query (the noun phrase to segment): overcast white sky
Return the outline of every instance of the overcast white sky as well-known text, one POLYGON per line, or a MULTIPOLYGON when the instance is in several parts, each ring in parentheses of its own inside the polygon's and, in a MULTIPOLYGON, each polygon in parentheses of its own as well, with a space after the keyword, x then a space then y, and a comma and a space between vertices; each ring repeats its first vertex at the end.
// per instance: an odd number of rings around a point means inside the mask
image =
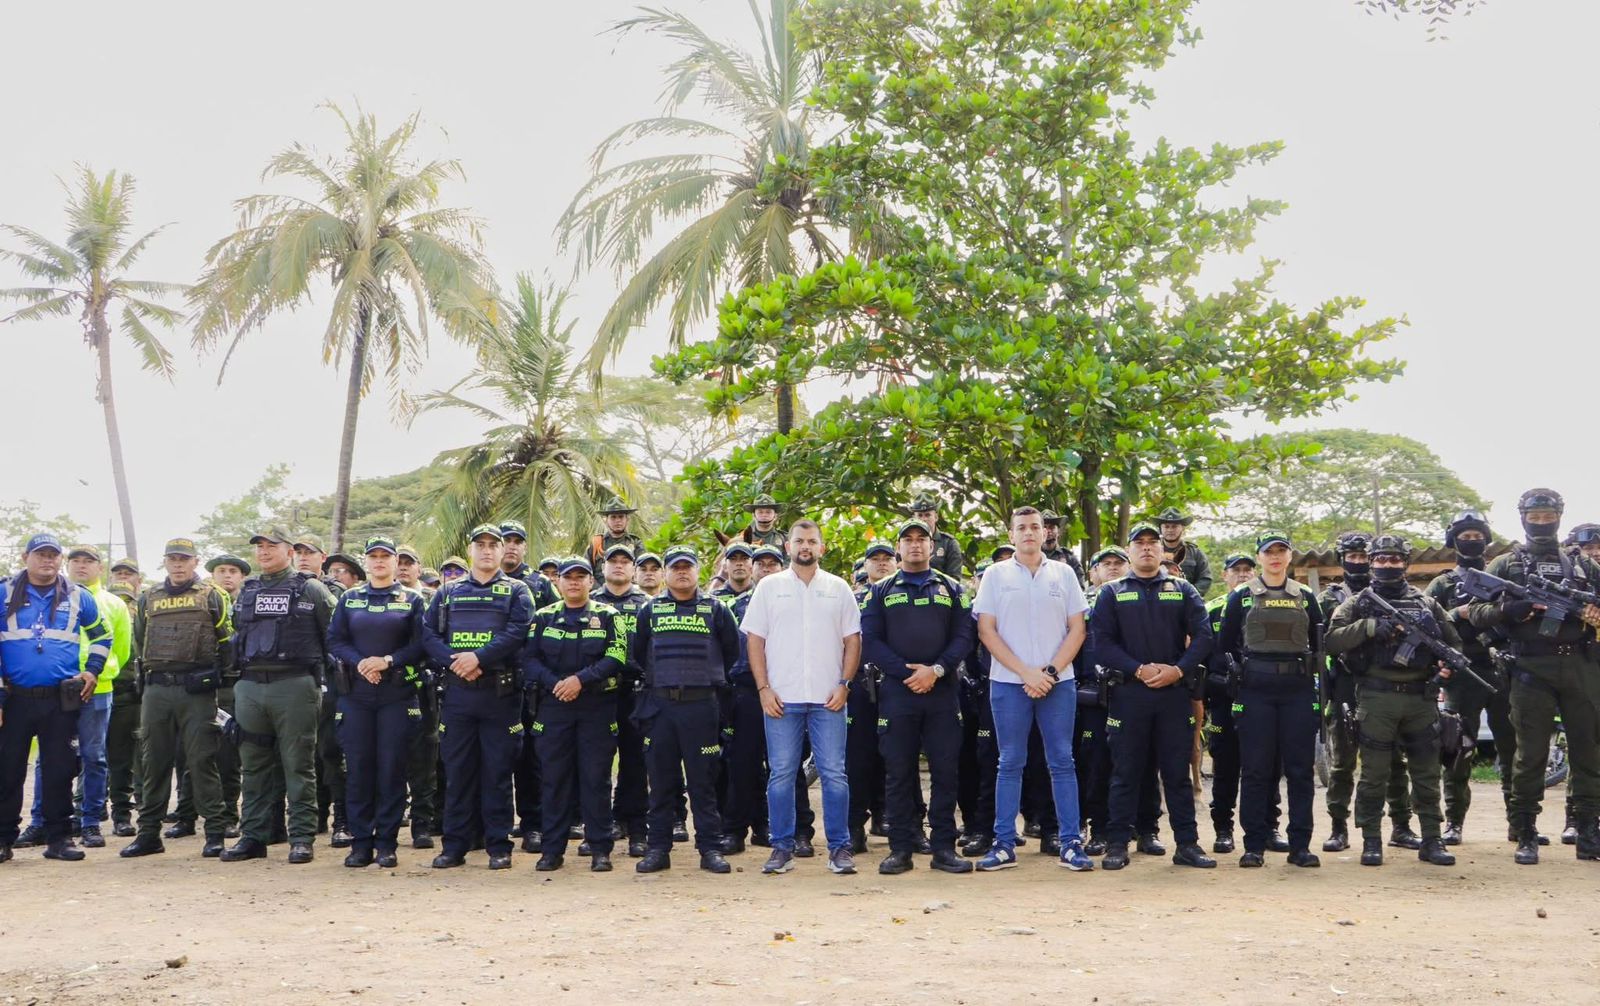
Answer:
MULTIPOLYGON (((1550 484, 1567 494, 1569 522, 1600 517, 1600 472, 1572 467, 1597 423, 1585 366, 1595 353, 1590 306, 1581 299, 1596 270, 1597 39, 1600 4, 1495 2, 1452 27, 1450 42, 1425 43, 1422 24, 1368 18, 1345 0, 1201 0, 1195 13, 1206 41, 1180 53, 1157 78, 1158 104, 1138 121, 1141 134, 1196 145, 1284 139, 1287 153, 1239 187, 1290 202, 1289 212, 1263 229, 1254 256, 1284 259, 1277 294, 1300 307, 1334 294, 1364 294, 1376 312, 1410 317, 1386 353, 1410 361, 1406 376, 1307 426, 1351 425, 1415 436, 1493 501, 1495 523, 1514 535, 1516 494, 1532 484, 1550 484)), ((429 122, 420 150, 461 159, 469 175, 447 198, 487 218, 489 252, 504 282, 519 269, 568 276, 551 234, 556 218, 587 175, 586 160, 597 141, 622 122, 653 113, 667 47, 655 39, 599 36, 631 4, 329 3, 115 5, 95 0, 72 9, 30 4, 7 11, 9 54, 0 66, 0 115, 8 134, 0 169, 0 220, 63 236, 58 181, 79 161, 136 175, 138 228, 173 223, 142 259, 140 278, 191 281, 207 246, 234 225, 233 198, 260 191, 264 161, 294 139, 332 148, 338 126, 318 103, 358 99, 385 124, 420 108, 429 122)), ((139 529, 148 555, 279 460, 294 464, 293 489, 310 494, 332 490, 343 380, 319 361, 320 303, 252 335, 219 390, 214 359, 183 364, 174 386, 138 371, 127 345, 119 342, 117 390, 139 529)), ((0 465, 0 503, 26 497, 86 521, 100 538, 116 513, 90 356, 73 321, 0 328, 8 464, 0 465)), ((439 415, 408 431, 391 420, 381 389, 365 406, 354 465, 358 477, 404 471, 476 436, 472 418, 439 415)), ((746 0, 675 0, 720 36, 751 37, 746 0)), ((464 374, 470 355, 440 338, 414 389, 445 386, 464 374)), ((612 278, 599 272, 577 286, 578 316, 596 321, 609 301, 612 278)), ((643 372, 665 337, 642 332, 623 371, 643 372)), ((0 266, 0 287, 19 280, 0 266)))

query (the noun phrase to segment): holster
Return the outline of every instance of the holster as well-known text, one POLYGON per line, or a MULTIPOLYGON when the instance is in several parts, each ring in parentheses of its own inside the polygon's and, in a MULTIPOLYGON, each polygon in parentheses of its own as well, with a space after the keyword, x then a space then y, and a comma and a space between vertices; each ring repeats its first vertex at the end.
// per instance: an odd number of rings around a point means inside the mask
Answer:
POLYGON ((494 693, 497 698, 506 698, 518 693, 522 688, 520 671, 512 667, 507 667, 494 672, 494 693))
POLYGON ((81 695, 83 681, 75 676, 61 682, 59 687, 60 705, 61 711, 69 713, 78 711, 82 708, 83 702, 81 695))
POLYGON ((354 671, 342 663, 338 663, 332 673, 332 681, 336 695, 349 695, 353 691, 354 683, 354 671))

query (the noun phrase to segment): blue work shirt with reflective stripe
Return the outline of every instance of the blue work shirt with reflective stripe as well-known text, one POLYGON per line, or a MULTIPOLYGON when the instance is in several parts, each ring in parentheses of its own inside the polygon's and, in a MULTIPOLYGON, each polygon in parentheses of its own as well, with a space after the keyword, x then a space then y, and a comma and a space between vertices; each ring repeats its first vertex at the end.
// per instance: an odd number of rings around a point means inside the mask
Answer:
POLYGON ((110 652, 111 634, 90 591, 80 585, 68 584, 58 597, 57 584, 35 588, 23 574, 0 586, 0 617, 0 672, 10 686, 33 688, 53 685, 80 673, 80 653, 85 655, 81 667, 98 677, 110 652), (13 591, 21 591, 22 603, 14 613, 8 614, 13 591))

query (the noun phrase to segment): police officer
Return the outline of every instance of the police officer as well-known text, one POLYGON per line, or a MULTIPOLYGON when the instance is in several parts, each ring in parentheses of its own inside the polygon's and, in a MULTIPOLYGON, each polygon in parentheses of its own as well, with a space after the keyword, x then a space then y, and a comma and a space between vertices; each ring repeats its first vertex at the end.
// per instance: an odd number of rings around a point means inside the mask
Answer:
MULTIPOLYGON (((1349 849, 1348 820, 1355 784, 1358 754, 1354 736, 1340 721, 1352 719, 1357 709, 1356 675, 1341 656, 1329 656, 1323 691, 1325 736, 1330 775, 1326 795, 1327 807, 1331 821, 1330 836, 1322 845, 1323 852, 1340 852, 1349 849)), ((1317 597, 1326 626, 1341 603, 1370 586, 1369 534, 1350 530, 1337 536, 1336 551, 1344 576, 1343 582, 1331 584, 1317 597)), ((1411 807, 1403 752, 1395 749, 1391 762, 1391 778, 1386 794, 1391 820, 1390 846, 1415 850, 1420 848, 1421 840, 1410 828, 1411 807)))
MULTIPOLYGON (((224 837, 233 841, 241 836, 240 819, 241 767, 238 745, 225 740, 217 744, 216 764, 222 794, 224 837)), ((236 605, 244 582, 253 572, 248 560, 231 554, 222 554, 207 561, 206 569, 211 573, 213 584, 228 596, 230 613, 236 605)), ((217 707, 231 717, 236 714, 235 688, 238 678, 238 669, 233 660, 230 646, 229 658, 222 668, 222 680, 216 692, 217 707)), ((192 803, 192 786, 185 771, 180 780, 180 807, 192 803)))
MULTIPOLYGON (((853 853, 866 852, 868 820, 870 816, 872 834, 888 835, 885 763, 879 740, 879 696, 877 684, 882 671, 870 666, 864 666, 851 682, 846 711, 846 771, 850 789, 849 823, 853 853)), ((858 603, 864 606, 869 595, 868 586, 894 574, 898 557, 893 544, 876 540, 867 547, 863 559, 867 583, 854 588, 858 603)), ((917 802, 915 851, 927 854, 932 848, 920 827, 922 815, 919 789, 917 802)), ((809 841, 802 839, 802 828, 796 838, 796 855, 810 854, 809 841)), ((871 664, 870 658, 863 656, 864 665, 871 664)))
POLYGON ((137 837, 119 853, 125 859, 164 852, 160 829, 170 794, 174 764, 181 745, 197 814, 205 819, 204 858, 221 856, 227 816, 217 763, 219 740, 216 693, 231 662, 231 601, 222 590, 196 577, 197 555, 192 539, 173 539, 165 547, 166 580, 148 589, 137 602, 132 626, 143 658, 144 687, 141 716, 143 731, 140 808, 137 837))
MULTIPOLYGON (((767 751, 760 696, 749 664, 745 637, 741 631, 738 659, 729 671, 730 693, 727 705, 725 736, 726 789, 721 810, 724 838, 723 851, 729 855, 744 852, 747 833, 752 846, 770 846, 766 796, 767 774, 767 751)), ((796 786, 796 845, 811 847, 815 821, 801 767, 796 786)), ((769 544, 755 548, 755 582, 784 568, 784 554, 769 544)), ((742 623, 753 594, 754 585, 732 601, 729 607, 736 621, 742 623)))
POLYGON ((751 515, 751 523, 739 533, 738 537, 751 546, 767 545, 773 547, 786 554, 787 540, 787 531, 777 526, 778 504, 770 494, 760 494, 745 508, 751 515))
MULTIPOLYGON (((141 698, 138 683, 139 653, 135 639, 131 646, 128 663, 113 683, 111 715, 107 735, 108 797, 111 808, 112 832, 117 837, 131 837, 136 834, 132 816, 141 782, 139 772, 139 719, 141 698)), ((130 612, 135 608, 138 595, 124 582, 113 582, 108 589, 125 604, 130 612)))
POLYGON ((643 551, 643 544, 640 538, 629 531, 629 518, 637 509, 626 505, 619 496, 614 496, 599 511, 604 523, 604 530, 592 536, 586 557, 592 568, 598 568, 612 547, 619 544, 628 546, 635 554, 643 551))
POLYGON ((663 576, 664 572, 660 556, 652 552, 643 552, 636 555, 636 582, 641 592, 652 598, 659 596, 663 588, 663 576))
MULTIPOLYGON (((522 836, 522 850, 530 853, 539 848, 542 811, 541 801, 542 791, 537 745, 527 739, 534 721, 534 692, 523 691, 521 718, 524 740, 520 747, 513 777, 517 827, 514 833, 522 836)), ((532 609, 536 611, 558 601, 552 578, 533 568, 525 561, 527 550, 527 532, 523 523, 513 520, 503 520, 498 524, 504 547, 500 569, 506 576, 519 580, 529 588, 532 609)), ((550 560, 541 560, 542 567, 550 560)))
POLYGON ((1320 859, 1309 850, 1314 796, 1314 751, 1320 716, 1319 683, 1313 656, 1321 650, 1322 615, 1313 592, 1287 576, 1292 550, 1286 535, 1269 530, 1257 537, 1257 558, 1262 571, 1228 593, 1215 652, 1235 655, 1241 661, 1233 710, 1243 787, 1241 803, 1245 850, 1238 863, 1242 867, 1261 867, 1273 833, 1279 775, 1286 779, 1289 800, 1288 863, 1298 867, 1319 867, 1320 859))
POLYGON ((727 686, 727 671, 739 658, 739 628, 727 606, 699 592, 697 580, 699 560, 692 548, 674 545, 663 556, 667 574, 666 593, 639 612, 636 641, 647 687, 634 712, 645 734, 650 794, 647 853, 636 866, 637 873, 651 873, 669 869, 675 811, 686 780, 701 868, 722 875, 732 870, 721 852, 722 828, 715 792, 720 751, 718 690, 727 686))
POLYGON ((396 578, 401 585, 409 589, 420 593, 425 603, 430 602, 435 589, 422 581, 423 570, 419 554, 414 546, 402 543, 398 547, 396 578))
POLYGON ((344 866, 358 869, 376 862, 385 869, 397 866, 398 831, 405 812, 408 735, 421 728, 423 719, 416 685, 424 653, 424 603, 420 594, 396 582, 398 548, 390 537, 374 536, 365 543, 366 581, 347 590, 339 599, 329 631, 329 651, 341 663, 335 675, 339 739, 346 763, 346 799, 351 842, 344 866))
POLYGON ((1194 519, 1173 507, 1167 507, 1156 516, 1155 523, 1159 525, 1164 553, 1164 557, 1177 563, 1184 579, 1190 582, 1202 596, 1210 590, 1213 580, 1208 559, 1198 545, 1184 539, 1188 527, 1194 519))
POLYGON ((334 553, 326 558, 323 563, 323 572, 327 578, 339 585, 339 593, 352 589, 360 583, 366 581, 366 573, 359 559, 347 553, 334 553))
POLYGON ((135 598, 144 590, 142 575, 136 561, 130 558, 124 558, 117 560, 110 568, 110 580, 112 585, 124 585, 135 598))
POLYGON ((468 569, 468 562, 463 558, 453 555, 448 557, 440 564, 439 571, 441 580, 440 587, 447 586, 452 582, 465 577, 468 569))
POLYGON ((543 795, 542 852, 535 869, 546 873, 562 867, 572 823, 574 796, 581 809, 585 843, 591 854, 591 872, 610 872, 613 847, 610 768, 616 749, 619 680, 627 660, 627 634, 615 609, 592 599, 593 575, 586 559, 573 555, 558 565, 558 584, 562 600, 535 613, 523 655, 523 670, 528 689, 538 691, 533 735, 540 749, 543 795))
MULTIPOLYGON (((1538 604, 1508 595, 1497 601, 1476 601, 1468 607, 1472 625, 1485 631, 1498 628, 1510 637, 1509 648, 1514 658, 1510 688, 1510 717, 1518 739, 1511 771, 1511 823, 1517 834, 1516 863, 1530 865, 1538 863, 1537 823, 1555 715, 1560 714, 1565 731, 1571 768, 1573 815, 1577 820, 1576 855, 1579 860, 1600 860, 1600 720, 1595 701, 1595 627, 1600 624, 1600 610, 1591 604, 1550 628, 1538 604)), ((1487 573, 1518 584, 1527 584, 1530 574, 1594 594, 1600 586, 1600 565, 1584 555, 1569 555, 1556 544, 1565 501, 1555 490, 1540 488, 1524 492, 1517 502, 1526 541, 1491 562, 1487 573)))
POLYGON ((538 571, 553 587, 558 574, 559 560, 553 556, 545 556, 539 560, 538 571))
POLYGON ((928 493, 921 493, 912 501, 909 508, 911 518, 923 522, 934 534, 932 568, 958 579, 962 576, 963 556, 959 545, 954 537, 938 530, 937 498, 928 493))
MULTIPOLYGON (((1435 865, 1452 866, 1456 860, 1441 844, 1440 771, 1437 689, 1430 684, 1437 662, 1427 650, 1420 648, 1403 659, 1398 651, 1401 628, 1387 620, 1364 613, 1360 594, 1341 604, 1331 617, 1326 635, 1329 652, 1348 655, 1346 665, 1356 671, 1359 714, 1360 773, 1356 796, 1356 823, 1363 831, 1362 865, 1382 866, 1381 817, 1393 750, 1405 749, 1416 814, 1423 834, 1418 859, 1435 865)), ((1384 534, 1373 540, 1368 550, 1373 578, 1369 589, 1400 612, 1401 617, 1456 649, 1461 641, 1439 604, 1405 582, 1411 549, 1399 536, 1384 534)))
POLYGON ((234 660, 240 671, 235 694, 242 772, 242 838, 220 856, 226 862, 265 858, 281 784, 288 801, 289 863, 310 863, 317 822, 316 752, 322 676, 327 662, 325 643, 335 598, 315 575, 292 569, 289 533, 275 526, 251 537, 260 576, 245 582, 234 612, 234 660))
POLYGON ((724 564, 726 572, 724 583, 712 591, 712 595, 729 601, 752 588, 754 583, 753 560, 754 551, 750 545, 740 541, 736 541, 729 544, 724 551, 724 564))
MULTIPOLYGON (((1225 687, 1219 687, 1215 679, 1223 672, 1224 664, 1219 658, 1225 652, 1219 647, 1214 649, 1207 666, 1207 685, 1205 694, 1207 750, 1212 760, 1213 782, 1210 808, 1215 834, 1212 852, 1224 855, 1235 851, 1234 814, 1239 793, 1240 769, 1238 740, 1232 712, 1233 700, 1225 687)), ((1231 592, 1254 577, 1256 570, 1255 558, 1243 553, 1233 553, 1224 559, 1223 575, 1226 591, 1205 604, 1214 636, 1220 636, 1224 610, 1231 592)))
POLYGON ((16 842, 30 750, 36 739, 39 749, 45 858, 68 861, 82 860, 86 855, 71 842, 72 781, 79 768, 73 742, 77 739, 79 711, 91 698, 110 652, 111 634, 91 592, 60 575, 63 547, 52 533, 34 534, 25 545, 24 571, 0 583, 0 743, 0 864, 10 859, 16 842))
POLYGON ((475 840, 482 839, 493 871, 511 868, 512 777, 524 733, 522 718, 521 652, 534 614, 528 588, 524 581, 507 576, 501 566, 505 546, 498 524, 475 526, 470 535, 471 574, 443 587, 428 608, 425 623, 425 649, 435 665, 443 668, 444 686, 441 707, 441 751, 447 775, 442 849, 432 862, 434 869, 460 867, 475 840))
MULTIPOLYGON (((1484 554, 1493 534, 1482 513, 1468 509, 1458 514, 1445 531, 1445 546, 1456 550, 1457 566, 1440 574, 1427 586, 1425 594, 1439 603, 1462 639, 1462 650, 1482 678, 1492 682, 1498 675, 1488 648, 1490 640, 1467 620, 1470 600, 1459 588, 1462 570, 1485 568, 1484 554)), ((1486 711, 1496 750, 1503 766, 1513 765, 1517 743, 1510 722, 1509 692, 1505 687, 1490 695, 1482 687, 1464 676, 1449 681, 1444 688, 1445 709, 1461 717, 1463 738, 1476 739, 1482 714, 1486 711)), ((1461 843, 1465 818, 1471 802, 1471 745, 1445 769, 1444 795, 1445 823, 1442 839, 1447 846, 1461 843)), ((1504 771, 1500 782, 1509 821, 1510 807, 1510 771, 1504 771)), ((1510 840, 1516 841, 1514 830, 1509 833, 1510 840)))
MULTIPOLYGON (((316 747, 317 769, 317 833, 328 831, 332 817, 330 844, 336 848, 348 847, 352 839, 345 820, 345 784, 344 761, 339 746, 336 722, 337 697, 329 682, 325 680, 321 687, 316 747)), ((341 579, 330 574, 330 565, 334 558, 327 553, 320 536, 302 532, 292 543, 295 565, 302 574, 318 579, 335 600, 343 593, 350 578, 341 579)), ((342 564, 359 566, 358 562, 346 554, 339 557, 342 564)))
POLYGON ((614 827, 619 826, 627 839, 629 856, 638 858, 645 854, 648 805, 648 786, 643 736, 631 720, 637 693, 643 684, 643 673, 635 652, 634 637, 639 609, 652 599, 634 585, 635 561, 632 547, 619 542, 608 550, 603 571, 603 582, 591 592, 592 599, 615 610, 618 630, 626 642, 627 659, 618 678, 616 719, 617 727, 617 772, 611 808, 614 827))
POLYGON ((878 733, 887 775, 891 853, 878 866, 882 875, 910 871, 921 819, 916 807, 921 785, 919 755, 926 753, 931 785, 929 817, 932 828, 932 869, 950 873, 970 873, 973 865, 956 854, 955 806, 961 730, 955 670, 970 655, 976 639, 970 601, 959 581, 931 569, 932 529, 913 519, 899 528, 900 572, 873 585, 862 607, 862 642, 864 658, 874 664, 881 676, 878 733))
MULTIPOLYGON (((989 700, 990 657, 974 631, 974 646, 961 666, 959 696, 963 729, 963 741, 958 782, 958 799, 963 821, 962 855, 969 858, 985 856, 994 842, 995 786, 998 767, 998 747, 994 739, 993 720, 989 700)), ((975 566, 970 593, 975 594, 990 563, 984 559, 975 566)), ((1024 845, 1026 840, 1019 835, 1017 844, 1024 845)))
POLYGON ((1148 523, 1134 526, 1129 537, 1130 574, 1102 587, 1094 609, 1092 650, 1095 660, 1123 680, 1110 690, 1107 724, 1113 759, 1107 850, 1102 864, 1107 870, 1126 867, 1141 783, 1153 741, 1177 848, 1172 860, 1179 865, 1208 868, 1216 864, 1198 845, 1189 765, 1192 743, 1192 718, 1189 689, 1185 685, 1212 652, 1213 640, 1202 597, 1191 582, 1160 574, 1163 546, 1162 532, 1148 523))
POLYGON ((1043 511, 1045 530, 1045 539, 1042 551, 1046 558, 1063 562, 1072 567, 1082 581, 1085 572, 1076 554, 1060 542, 1060 535, 1067 518, 1049 509, 1043 511))

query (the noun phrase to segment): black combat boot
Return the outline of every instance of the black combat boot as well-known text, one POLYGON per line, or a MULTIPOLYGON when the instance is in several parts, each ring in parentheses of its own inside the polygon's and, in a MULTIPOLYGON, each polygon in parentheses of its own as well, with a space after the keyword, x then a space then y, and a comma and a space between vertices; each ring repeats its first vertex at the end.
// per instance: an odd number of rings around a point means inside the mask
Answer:
POLYGON ((1581 860, 1600 860, 1600 821, 1593 819, 1587 819, 1579 829, 1576 841, 1576 859, 1581 860))
POLYGON ((1410 828, 1409 824, 1403 824, 1395 823, 1392 828, 1388 844, 1393 847, 1415 850, 1420 850, 1423 840, 1410 828))
POLYGON ((1102 861, 1102 868, 1106 870, 1120 870, 1129 864, 1128 845, 1124 842, 1109 842, 1102 861))
POLYGON ((1232 826, 1217 826, 1213 848, 1213 852, 1219 854, 1227 854, 1233 852, 1236 846, 1232 826))
POLYGON ((1566 810, 1565 824, 1561 836, 1561 844, 1572 845, 1576 844, 1579 830, 1576 816, 1569 801, 1566 810))
POLYGON ((1350 848, 1347 824, 1344 819, 1334 819, 1330 836, 1323 842, 1322 852, 1332 853, 1343 852, 1350 848))
POLYGON ((1215 860, 1205 854, 1200 845, 1195 842, 1177 843, 1177 848, 1172 857, 1172 862, 1176 865, 1205 869, 1214 868, 1216 864, 1215 860))
POLYGON ((1514 825, 1517 836, 1517 844, 1513 860, 1519 865, 1537 865, 1539 861, 1539 847, 1536 828, 1531 815, 1521 815, 1514 825))
POLYGON ((1438 866, 1453 866, 1456 862, 1456 856, 1446 851, 1440 838, 1436 837, 1424 838, 1418 851, 1418 857, 1420 861, 1438 866))
POLYGON ((1383 866, 1383 846, 1381 837, 1364 837, 1363 842, 1363 847, 1360 857, 1360 864, 1364 866, 1383 866))
POLYGON ((1442 843, 1447 846, 1453 846, 1461 844, 1463 836, 1463 830, 1461 825, 1456 823, 1447 823, 1447 824, 1441 836, 1442 843))

